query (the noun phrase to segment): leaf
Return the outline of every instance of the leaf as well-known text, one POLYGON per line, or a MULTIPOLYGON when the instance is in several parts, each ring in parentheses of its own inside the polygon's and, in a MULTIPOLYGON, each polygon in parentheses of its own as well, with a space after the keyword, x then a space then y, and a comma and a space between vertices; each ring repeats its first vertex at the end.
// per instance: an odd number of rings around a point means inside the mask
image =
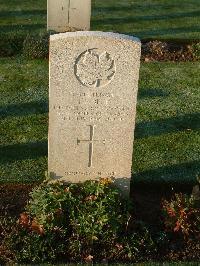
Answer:
POLYGON ((36 220, 33 220, 31 225, 31 229, 35 232, 41 235, 45 234, 44 233, 44 229, 42 225, 38 224, 36 220))
POLYGON ((84 259, 86 263, 92 262, 93 258, 93 256, 92 255, 89 255, 85 258, 84 259))
POLYGON ((25 228, 28 228, 30 225, 30 218, 26 212, 24 212, 20 214, 20 216, 19 221, 18 221, 21 226, 25 228))

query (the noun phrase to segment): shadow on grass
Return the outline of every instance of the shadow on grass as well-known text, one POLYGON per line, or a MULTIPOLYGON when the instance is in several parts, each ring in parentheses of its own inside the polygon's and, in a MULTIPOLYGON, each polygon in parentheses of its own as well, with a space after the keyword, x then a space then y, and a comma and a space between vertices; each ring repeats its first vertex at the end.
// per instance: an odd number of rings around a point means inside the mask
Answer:
POLYGON ((177 117, 162 119, 154 121, 136 123, 135 134, 135 139, 138 139, 153 136, 157 136, 163 134, 186 130, 190 131, 191 130, 199 130, 200 128, 200 113, 194 113, 192 114, 188 114, 178 117, 177 117))
POLYGON ((3 146, 0 147, 0 163, 2 164, 10 162, 18 161, 28 159, 35 159, 40 157, 47 156, 48 151, 48 147, 46 139, 42 141, 32 142, 20 144, 18 144, 3 146))
POLYGON ((187 27, 171 28, 163 29, 151 30, 153 29, 146 31, 135 31, 137 30, 130 32, 124 32, 124 34, 131 35, 137 34, 139 36, 151 37, 157 35, 164 36, 162 35, 173 34, 190 33, 195 33, 193 32, 199 33, 200 31, 200 27, 198 26, 193 26, 191 27, 187 27))
POLYGON ((145 98, 158 97, 166 97, 170 95, 170 93, 163 89, 151 88, 148 88, 140 90, 138 92, 138 98, 141 99, 145 98))
POLYGON ((12 10, 14 11, 10 10, 12 11, 0 11, 0 17, 4 18, 5 17, 10 17, 17 16, 15 17, 31 16, 37 16, 46 15, 47 11, 45 10, 12 10))
POLYGON ((135 139, 138 139, 146 137, 155 136, 168 133, 172 133, 174 132, 187 130, 188 131, 195 130, 199 130, 200 128, 200 113, 193 113, 191 114, 187 114, 182 116, 171 118, 162 119, 154 121, 136 123, 135 135, 135 139))
POLYGON ((12 116, 12 117, 19 116, 26 116, 32 114, 40 114, 47 113, 48 111, 48 103, 45 101, 36 101, 32 102, 18 104, 14 104, 8 105, 6 107, 2 108, 0 108, 0 116, 2 119, 12 116))
POLYGON ((1 25, 0 28, 0 32, 2 33, 21 30, 30 31, 32 30, 33 31, 38 29, 45 28, 45 23, 43 24, 28 24, 12 25, 1 25))
MULTIPOLYGON (((124 12, 128 11, 128 12, 137 10, 146 12, 147 10, 150 11, 150 10, 155 11, 163 11, 161 10, 165 9, 167 13, 169 9, 172 8, 177 7, 178 9, 178 5, 176 3, 170 2, 159 3, 152 2, 147 5, 147 3, 143 3, 141 0, 141 3, 136 3, 132 2, 132 4, 128 3, 128 5, 119 5, 118 3, 114 6, 99 6, 96 4, 93 9, 94 12, 106 12, 104 13, 113 12, 124 12)), ((195 14, 199 15, 200 13, 200 11, 198 10, 196 11, 195 11, 183 13, 180 14, 185 14, 186 18, 187 16, 187 14, 195 16, 195 14)), ((187 2, 185 5, 183 2, 182 7, 182 8, 187 9, 189 8, 187 2)), ((174 15, 176 14, 172 14, 172 16, 174 15)))
MULTIPOLYGON (((140 23, 144 21, 148 21, 165 20, 181 18, 199 17, 200 15, 200 11, 192 11, 194 12, 176 13, 172 14, 172 13, 164 15, 155 15, 137 16, 129 16, 117 18, 113 17, 108 18, 104 17, 100 18, 102 19, 96 19, 94 17, 92 21, 94 26, 98 26, 101 24, 111 24, 122 23, 124 24, 133 22, 136 23, 140 23)), ((121 11, 123 12, 123 7, 121 11)), ((130 13, 130 9, 129 7, 129 11, 130 13)))
POLYGON ((149 185, 153 184, 154 185, 163 186, 167 185, 174 186, 185 186, 195 184, 197 183, 197 178, 200 174, 200 161, 194 161, 186 163, 185 163, 163 167, 159 167, 159 168, 133 174, 133 183, 140 184, 149 185))

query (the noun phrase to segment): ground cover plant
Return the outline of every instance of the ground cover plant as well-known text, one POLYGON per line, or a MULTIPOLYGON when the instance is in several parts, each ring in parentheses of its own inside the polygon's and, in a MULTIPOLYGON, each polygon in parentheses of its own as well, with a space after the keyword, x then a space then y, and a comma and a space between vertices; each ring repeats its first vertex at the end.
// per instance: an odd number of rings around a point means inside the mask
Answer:
POLYGON ((152 255, 155 248, 147 229, 138 224, 137 227, 139 234, 131 233, 129 229, 131 222, 130 207, 127 200, 121 196, 118 190, 110 186, 112 181, 109 179, 100 179, 100 181, 87 181, 82 184, 73 184, 69 185, 62 183, 49 184, 45 183, 33 190, 25 212, 21 213, 19 220, 7 240, 8 246, 16 261, 27 263, 38 263, 48 261, 83 261, 87 262, 107 260, 114 261, 122 260, 126 261, 135 260, 140 260, 144 255, 148 258, 148 254, 152 249, 152 255))
POLYGON ((68 184, 59 182, 53 183, 49 183, 45 182, 31 192, 29 201, 24 212, 21 213, 18 220, 12 223, 10 227, 0 219, 0 225, 4 234, 2 242, 0 246, 0 261, 3 263, 7 261, 13 262, 30 263, 59 262, 84 262, 88 263, 99 262, 109 263, 110 262, 120 262, 159 261, 187 261, 191 260, 195 261, 200 259, 200 247, 199 243, 200 231, 200 191, 198 185, 192 195, 174 194, 172 198, 168 200, 164 199, 161 208, 161 215, 159 220, 156 224, 156 231, 152 226, 143 224, 144 222, 137 220, 135 216, 130 202, 120 194, 120 191, 113 187, 111 179, 105 178, 98 181, 87 181, 81 184, 68 184))

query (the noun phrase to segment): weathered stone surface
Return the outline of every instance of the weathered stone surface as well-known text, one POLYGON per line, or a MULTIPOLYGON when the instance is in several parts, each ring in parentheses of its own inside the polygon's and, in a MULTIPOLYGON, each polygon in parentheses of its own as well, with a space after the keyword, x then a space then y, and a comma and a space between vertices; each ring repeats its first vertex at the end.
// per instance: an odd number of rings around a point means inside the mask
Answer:
POLYGON ((47 3, 47 26, 48 30, 53 30, 59 32, 64 32, 69 31, 70 28, 75 28, 81 30, 89 30, 90 28, 91 6, 91 0, 48 0, 47 3))
POLYGON ((98 32, 75 32, 71 33, 60 34, 51 36, 50 43, 50 104, 49 127, 49 172, 52 178, 74 182, 80 182, 89 179, 97 179, 101 177, 113 177, 117 185, 125 191, 129 191, 129 186, 131 175, 133 141, 136 107, 138 84, 140 52, 141 44, 137 38, 119 34, 98 32))

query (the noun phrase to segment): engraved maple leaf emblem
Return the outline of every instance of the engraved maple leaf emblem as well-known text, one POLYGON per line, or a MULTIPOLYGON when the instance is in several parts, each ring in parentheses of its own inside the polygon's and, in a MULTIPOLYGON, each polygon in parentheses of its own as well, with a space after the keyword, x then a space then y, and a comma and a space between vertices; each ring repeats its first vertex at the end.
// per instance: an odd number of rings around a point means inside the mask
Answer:
POLYGON ((88 50, 80 55, 76 63, 75 68, 75 72, 78 79, 83 85, 91 87, 101 87, 106 85, 111 82, 111 81, 115 74, 115 63, 113 59, 111 57, 109 53, 105 52, 98 52, 98 49, 90 49, 92 50, 88 50))

